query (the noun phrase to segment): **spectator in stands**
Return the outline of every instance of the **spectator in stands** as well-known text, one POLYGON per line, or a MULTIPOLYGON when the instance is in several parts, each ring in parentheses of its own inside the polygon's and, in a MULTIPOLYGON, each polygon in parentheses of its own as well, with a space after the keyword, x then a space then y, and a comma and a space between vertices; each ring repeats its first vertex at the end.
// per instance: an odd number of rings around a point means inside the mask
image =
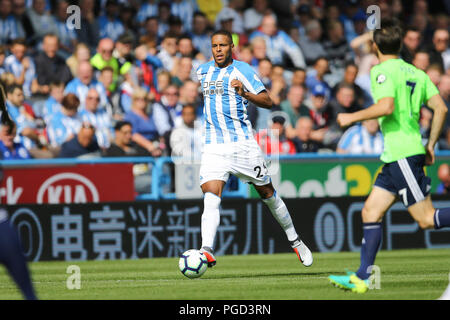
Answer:
POLYGON ((342 113, 352 113, 361 110, 361 106, 358 105, 355 96, 355 92, 353 86, 346 83, 342 83, 337 86, 336 91, 336 96, 332 99, 330 103, 333 109, 335 114, 342 113))
POLYGON ((304 86, 306 85, 306 70, 301 68, 295 68, 293 71, 293 72, 290 85, 293 86, 295 85, 304 86))
POLYGON ((307 73, 306 80, 305 82, 307 87, 310 92, 318 83, 325 87, 326 91, 326 98, 330 100, 331 91, 330 87, 324 79, 325 74, 329 72, 329 66, 327 58, 323 57, 318 57, 313 65, 313 69, 307 73))
POLYGON ((263 129, 258 131, 255 138, 261 149, 263 150, 264 154, 271 155, 279 155, 296 154, 296 148, 294 144, 291 140, 286 137, 286 127, 288 119, 286 119, 286 116, 275 111, 270 119, 270 124, 268 129, 263 129))
POLYGON ((62 144, 60 152, 58 157, 65 158, 96 158, 101 156, 101 150, 98 145, 96 140, 95 131, 95 127, 88 122, 83 122, 78 132, 74 137, 67 141, 62 144))
POLYGON ((120 35, 124 33, 125 29, 122 22, 119 18, 118 12, 119 6, 117 0, 107 0, 105 6, 105 13, 98 18, 98 23, 100 34, 100 38, 108 38, 116 41, 120 35))
POLYGON ((222 10, 217 14, 215 22, 215 29, 218 30, 223 28, 222 22, 228 20, 233 20, 233 27, 231 32, 239 35, 244 34, 244 21, 242 16, 239 11, 242 9, 242 0, 230 0, 227 7, 222 8, 222 10))
POLYGON ((22 86, 24 92, 25 98, 30 98, 37 89, 36 71, 34 63, 31 57, 24 55, 26 54, 27 46, 24 38, 18 38, 13 41, 10 49, 12 54, 8 56, 5 60, 4 65, 6 71, 10 72, 14 75, 15 79, 15 83, 22 86))
POLYGON ((56 35, 58 31, 55 20, 46 9, 46 5, 45 0, 33 0, 32 7, 27 9, 27 14, 30 20, 33 30, 33 37, 32 44, 40 44, 45 35, 50 33, 56 35))
POLYGON ((177 52, 177 36, 172 33, 165 34, 161 43, 161 49, 157 55, 157 58, 161 61, 164 68, 169 71, 173 76, 175 61, 175 56, 177 52))
POLYGON ((176 85, 177 87, 181 87, 185 81, 190 80, 196 79, 196 74, 194 79, 194 76, 192 73, 193 69, 193 65, 192 58, 188 56, 184 56, 177 59, 175 70, 176 70, 174 75, 172 78, 172 83, 176 85))
POLYGON ((59 147, 65 142, 75 137, 81 126, 82 122, 78 112, 78 108, 80 104, 79 98, 74 93, 69 93, 63 97, 61 104, 61 110, 56 112, 47 119, 46 118, 47 132, 50 144, 54 147, 59 147))
POLYGON ((115 137, 109 148, 108 148, 103 152, 103 156, 108 157, 123 157, 127 156, 131 157, 140 156, 151 156, 151 154, 144 148, 135 143, 132 139, 132 133, 133 131, 131 123, 126 121, 118 121, 114 127, 115 137))
POLYGON ((313 126, 313 122, 310 118, 305 116, 306 117, 300 117, 297 121, 295 129, 296 129, 296 135, 292 142, 295 144, 297 154, 298 153, 309 152, 317 152, 321 146, 319 144, 311 139, 311 134, 313 126))
POLYGON ((142 1, 142 2, 137 13, 137 20, 140 25, 143 26, 147 19, 151 17, 153 17, 157 18, 158 14, 158 0, 145 0, 147 1, 142 1))
POLYGON ((158 134, 163 141, 164 145, 168 146, 170 139, 170 133, 172 129, 182 121, 181 116, 182 106, 179 102, 179 90, 175 85, 171 84, 163 92, 161 97, 161 101, 153 104, 152 109, 152 115, 158 134))
POLYGON ((311 65, 315 62, 317 58, 321 57, 326 56, 326 52, 321 41, 322 35, 322 28, 318 20, 310 20, 304 27, 306 35, 302 36, 299 41, 300 47, 304 55, 305 59, 307 65, 311 65))
POLYGON ((41 115, 44 120, 48 119, 61 110, 61 104, 64 97, 64 90, 65 86, 63 82, 59 81, 50 83, 50 94, 48 98, 44 103, 41 115))
POLYGON ((287 133, 288 137, 293 137, 295 134, 294 129, 296 125, 297 121, 300 117, 309 115, 309 109, 305 106, 304 102, 305 98, 305 88, 297 85, 298 86, 291 86, 289 90, 287 95, 287 99, 281 102, 280 106, 282 111, 288 115, 287 133))
POLYGON ((95 51, 96 46, 97 47, 100 36, 99 26, 94 12, 95 0, 80 0, 79 3, 81 14, 80 28, 76 29, 78 41, 84 43, 89 47, 91 51, 95 51))
POLYGON ((156 45, 159 45, 161 41, 161 37, 159 35, 159 20, 157 16, 150 16, 143 21, 143 26, 141 30, 140 28, 140 34, 148 39, 156 45))
POLYGON ((4 45, 8 43, 19 36, 18 31, 18 22, 12 14, 12 5, 11 0, 0 0, 0 45, 4 45))
POLYGON ((430 57, 428 52, 426 51, 418 50, 415 54, 413 59, 412 64, 419 69, 423 71, 427 71, 426 70, 430 64, 430 57))
POLYGON ((77 44, 77 36, 76 32, 74 28, 69 28, 67 23, 68 13, 69 2, 65 0, 61 0, 57 2, 56 7, 54 18, 57 30, 57 35, 59 40, 60 48, 59 53, 62 57, 67 58, 70 56, 77 44))
POLYGON ((311 134, 311 139, 325 145, 329 145, 329 140, 333 132, 330 127, 332 127, 333 123, 333 113, 331 107, 328 103, 326 96, 326 91, 325 87, 318 83, 311 91, 310 97, 305 103, 308 107, 308 111, 307 115, 311 118, 313 122, 313 126, 311 134))
POLYGON ((39 137, 36 126, 35 121, 35 115, 33 110, 31 106, 25 103, 23 91, 22 86, 15 84, 10 86, 6 87, 6 91, 7 99, 6 103, 7 109, 12 119, 17 125, 17 132, 18 134, 17 139, 22 141, 28 149, 34 148, 39 141, 39 137))
POLYGON ((78 73, 78 65, 83 61, 90 61, 91 56, 89 48, 86 44, 82 43, 78 43, 75 48, 74 52, 71 56, 67 58, 66 63, 69 66, 71 73, 73 77, 77 77, 78 76, 77 71, 78 73))
POLYGON ((337 20, 328 22, 326 27, 327 33, 327 39, 323 44, 329 64, 329 68, 331 72, 329 81, 331 85, 336 84, 342 77, 346 63, 350 61, 352 57, 352 52, 350 47, 346 39, 344 31, 344 27, 340 21, 337 20))
POLYGON ((196 71, 201 64, 207 62, 205 56, 194 47, 192 40, 190 36, 186 34, 179 36, 177 43, 178 49, 178 55, 182 57, 190 57, 192 60, 192 67, 191 78, 197 79, 196 75, 196 71))
POLYGON ((101 70, 99 75, 98 80, 103 86, 105 90, 107 98, 107 103, 106 101, 105 109, 110 117, 116 119, 121 119, 122 115, 123 115, 123 111, 120 105, 120 94, 117 89, 113 91, 109 90, 114 81, 114 71, 111 67, 107 66, 101 70))
POLYGON ((34 60, 36 68, 36 72, 38 84, 38 94, 48 95, 49 91, 50 82, 61 81, 66 84, 73 78, 69 68, 63 59, 56 55, 59 47, 59 42, 57 36, 54 34, 48 34, 44 36, 42 47, 43 51, 40 51, 34 60))
POLYGON ((17 129, 15 123, 9 124, 11 125, 5 124, 0 124, 0 160, 11 160, 30 159, 31 155, 25 147, 21 142, 15 142, 16 133, 17 129))
POLYGON ((419 48, 421 41, 421 35, 418 29, 412 26, 409 27, 405 29, 403 40, 403 45, 400 53, 400 57, 404 60, 409 63, 412 63, 415 54, 419 48))
POLYGON ((195 107, 197 116, 201 116, 203 113, 202 107, 203 103, 199 93, 199 83, 195 81, 191 80, 187 80, 182 85, 179 90, 180 95, 179 100, 180 105, 192 105, 195 107))
POLYGON ((119 19, 122 23, 124 28, 124 33, 121 35, 125 34, 133 38, 133 42, 134 41, 138 33, 139 25, 135 19, 135 16, 137 11, 135 7, 130 3, 126 1, 125 2, 121 2, 119 5, 119 19))
POLYGON ((33 30, 31 22, 26 12, 27 7, 26 6, 26 0, 12 0, 12 12, 17 23, 17 37, 27 39, 27 44, 30 45, 29 39, 31 40, 33 34, 33 30))
POLYGON ((139 78, 139 86, 146 88, 149 92, 149 97, 151 101, 159 101, 160 96, 159 95, 161 91, 158 86, 157 73, 159 69, 163 68, 163 63, 156 55, 156 49, 150 48, 145 44, 140 46, 135 49, 135 55, 136 59, 135 63, 136 67, 140 70, 141 75, 139 78))
POLYGON ((360 124, 355 125, 347 129, 339 141, 337 147, 336 152, 342 154, 381 154, 383 150, 383 137, 379 129, 378 120, 374 119, 364 121, 360 124))
POLYGON ((429 50, 430 54, 430 64, 438 64, 444 70, 450 67, 450 59, 449 36, 449 31, 444 29, 436 29, 433 35, 432 42, 432 48, 429 50))
POLYGON ((113 91, 115 90, 118 79, 120 73, 118 60, 113 56, 114 46, 114 41, 109 38, 104 38, 99 41, 97 49, 97 53, 89 60, 94 69, 96 73, 95 77, 98 78, 98 75, 102 69, 108 66, 112 68, 114 72, 113 74, 114 78, 113 79, 113 83, 107 89, 113 91))
POLYGON ((437 187, 436 192, 438 194, 450 194, 450 168, 449 164, 445 163, 439 166, 437 175, 440 181, 440 183, 437 187))
POLYGON ((437 87, 439 83, 441 78, 444 73, 444 71, 439 64, 435 63, 436 64, 431 64, 427 67, 426 72, 432 82, 433 82, 437 87))
POLYGON ((333 88, 331 93, 332 97, 335 97, 337 89, 340 84, 347 84, 353 87, 355 93, 355 97, 357 104, 361 106, 366 107, 370 106, 373 102, 372 97, 365 93, 365 92, 360 86, 355 83, 358 72, 358 66, 351 62, 346 64, 343 79, 333 88))
POLYGON ((253 60, 254 62, 250 65, 254 66, 257 66, 260 60, 268 58, 267 55, 267 49, 266 42, 264 38, 259 36, 258 36, 251 38, 250 43, 250 44, 253 56, 253 60))
POLYGON ((79 114, 83 122, 88 122, 94 126, 96 139, 99 146, 104 149, 108 148, 112 139, 112 125, 110 116, 107 111, 103 108, 99 108, 99 104, 100 98, 99 94, 95 88, 90 88, 88 91, 85 102, 85 108, 80 111, 79 114))
POLYGON ((193 46, 200 52, 202 53, 206 60, 208 60, 212 57, 211 50, 211 41, 210 34, 208 31, 208 21, 206 15, 202 12, 198 11, 194 13, 193 19, 193 23, 192 34, 191 34, 193 46))
POLYGON ((129 34, 125 33, 120 36, 115 43, 115 47, 113 53, 113 57, 117 60, 119 68, 118 69, 120 74, 124 74, 126 69, 129 68, 128 64, 133 63, 134 58, 133 55, 133 51, 134 47, 133 47, 135 39, 129 34))
POLYGON ((201 123, 197 119, 195 106, 191 104, 187 104, 183 106, 181 114, 181 121, 175 126, 170 135, 170 147, 172 156, 182 157, 193 160, 195 159, 199 160, 198 156, 201 152, 202 144, 202 134, 201 123))
POLYGON ((102 83, 99 82, 94 78, 92 65, 88 61, 84 61, 79 64, 78 69, 78 76, 72 80, 68 83, 65 89, 65 94, 74 93, 79 99, 81 103, 81 108, 84 108, 85 100, 88 92, 90 88, 95 88, 99 92, 100 96, 100 104, 102 108, 106 105, 107 101, 107 97, 105 89, 103 87, 102 83))
POLYGON ((271 13, 268 0, 252 0, 252 6, 248 8, 244 11, 244 28, 247 33, 250 33, 256 30, 261 24, 263 16, 271 13))
POLYGON ((144 148, 155 157, 160 156, 162 151, 159 147, 159 138, 157 129, 154 121, 152 115, 149 115, 147 110, 149 101, 147 91, 142 88, 136 88, 133 92, 131 110, 125 113, 124 120, 130 122, 133 128, 133 133, 132 140, 139 145, 144 148))
POLYGON ((277 22, 274 16, 269 14, 263 17, 261 25, 259 29, 251 34, 249 39, 250 41, 255 37, 261 36, 265 39, 267 50, 267 55, 273 64, 281 64, 285 66, 289 63, 286 61, 285 56, 289 57, 290 63, 296 67, 305 68, 306 66, 305 60, 302 52, 298 45, 291 39, 287 33, 279 29, 278 31, 277 22))
POLYGON ((298 21, 294 21, 294 25, 298 25, 299 34, 301 39, 305 37, 307 33, 306 28, 306 26, 314 17, 311 12, 311 7, 307 4, 300 4, 297 9, 298 21))

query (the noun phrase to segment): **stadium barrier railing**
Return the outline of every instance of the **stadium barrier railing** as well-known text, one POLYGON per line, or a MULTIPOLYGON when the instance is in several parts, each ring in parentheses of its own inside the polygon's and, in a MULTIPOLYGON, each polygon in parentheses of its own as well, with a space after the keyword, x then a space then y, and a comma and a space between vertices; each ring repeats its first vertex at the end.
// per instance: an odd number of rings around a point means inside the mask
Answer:
MULTIPOLYGON (((43 166, 59 166, 85 164, 96 164, 145 163, 151 165, 151 187, 148 193, 139 194, 135 200, 143 200, 176 199, 176 192, 166 190, 168 189, 161 186, 173 184, 171 175, 164 171, 164 166, 174 163, 172 157, 162 157, 158 158, 144 157, 118 157, 116 158, 91 158, 87 159, 71 158, 40 159, 18 160, 0 160, 0 166, 3 168, 29 168, 43 166)), ((304 153, 292 155, 283 155, 275 157, 267 157, 270 159, 282 162, 298 162, 300 163, 310 161, 347 161, 368 160, 379 161, 379 156, 367 155, 347 155, 332 153, 319 154, 315 153, 304 153)), ((239 180, 235 190, 225 189, 223 193, 224 198, 248 198, 248 185, 239 180)), ((450 157, 450 151, 440 151, 436 153, 436 157, 450 157)))

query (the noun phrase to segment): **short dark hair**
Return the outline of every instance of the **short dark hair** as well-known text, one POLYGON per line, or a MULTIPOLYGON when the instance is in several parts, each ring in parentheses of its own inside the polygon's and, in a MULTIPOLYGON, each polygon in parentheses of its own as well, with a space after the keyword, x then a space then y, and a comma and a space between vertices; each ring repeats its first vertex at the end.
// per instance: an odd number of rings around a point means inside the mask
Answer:
POLYGON ((80 100, 79 99, 76 95, 72 93, 67 93, 62 100, 61 105, 65 108, 69 110, 77 110, 80 104, 80 100))
POLYGON ((132 127, 132 124, 128 121, 119 121, 115 124, 114 129, 116 131, 120 131, 122 128, 123 127, 127 125, 131 127, 132 127))
POLYGON ((373 35, 373 39, 381 53, 384 54, 398 54, 401 50, 403 35, 402 29, 399 23, 395 20, 381 20, 381 28, 375 30, 373 35))
POLYGON ((216 31, 211 35, 211 40, 214 36, 219 35, 223 35, 229 38, 230 42, 230 43, 234 43, 233 42, 232 34, 228 31, 221 29, 216 31))
POLYGON ((11 94, 17 89, 21 90, 22 92, 23 90, 23 89, 21 85, 16 84, 12 84, 12 85, 7 86, 5 90, 7 94, 11 94))

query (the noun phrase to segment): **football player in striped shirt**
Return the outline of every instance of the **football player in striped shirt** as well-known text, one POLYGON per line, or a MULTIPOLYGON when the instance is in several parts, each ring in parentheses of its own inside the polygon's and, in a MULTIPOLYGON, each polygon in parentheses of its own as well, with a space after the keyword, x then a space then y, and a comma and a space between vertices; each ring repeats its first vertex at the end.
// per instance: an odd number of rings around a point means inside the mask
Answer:
POLYGON ((204 194, 204 209, 201 221, 202 246, 201 251, 207 256, 209 268, 217 264, 213 252, 214 239, 220 222, 220 214, 219 210, 223 188, 231 174, 248 183, 252 183, 264 202, 268 207, 276 220, 284 230, 293 249, 302 263, 306 266, 310 266, 313 262, 312 254, 297 233, 286 205, 274 189, 268 171, 262 152, 253 136, 251 123, 248 119, 246 108, 249 101, 260 107, 270 109, 272 102, 263 84, 251 66, 244 62, 232 59, 233 42, 231 33, 223 30, 219 30, 212 34, 211 40, 213 60, 201 65, 197 70, 197 75, 203 91, 205 124, 204 141, 200 170, 200 180, 201 188, 204 194))

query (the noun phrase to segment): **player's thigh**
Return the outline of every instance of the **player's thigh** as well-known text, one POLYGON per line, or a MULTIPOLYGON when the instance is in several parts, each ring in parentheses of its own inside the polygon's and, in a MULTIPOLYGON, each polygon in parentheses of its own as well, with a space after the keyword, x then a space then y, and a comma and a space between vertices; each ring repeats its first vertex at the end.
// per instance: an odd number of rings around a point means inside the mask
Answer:
POLYGON ((222 193, 224 186, 227 181, 229 177, 229 162, 226 157, 216 153, 203 153, 202 156, 199 174, 200 185, 203 193, 210 192, 220 197, 222 193))
POLYGON ((255 141, 251 140, 252 141, 247 141, 236 146, 236 151, 230 165, 231 169, 231 173, 240 179, 244 182, 252 183, 256 187, 267 185, 271 182, 270 176, 268 174, 268 168, 261 150, 255 141))
POLYGON ((382 219, 387 210, 390 208, 396 199, 396 197, 393 193, 386 190, 380 187, 374 186, 365 203, 362 212, 362 217, 363 223, 381 222, 382 219))
POLYGON ((416 203, 408 207, 408 211, 413 218, 419 225, 423 229, 429 229, 434 228, 434 219, 435 209, 430 198, 429 194, 424 200, 416 203))

